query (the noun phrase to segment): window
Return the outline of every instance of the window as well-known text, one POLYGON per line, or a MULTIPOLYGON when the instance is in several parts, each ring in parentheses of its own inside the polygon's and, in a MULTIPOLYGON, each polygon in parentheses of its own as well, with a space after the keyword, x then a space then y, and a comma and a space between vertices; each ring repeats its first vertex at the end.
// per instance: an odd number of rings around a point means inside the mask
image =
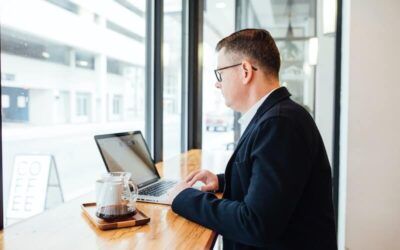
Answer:
POLYGON ((77 105, 76 103, 77 110, 76 115, 82 117, 87 117, 89 113, 89 101, 90 95, 85 93, 78 93, 77 96, 77 105))
POLYGON ((17 99, 17 107, 20 108, 25 108, 26 106, 27 98, 24 96, 18 96, 17 99))
MULTIPOLYGON (((2 94, 2 120, 7 122, 18 123, 27 123, 30 118, 28 111, 30 106, 29 97, 28 99, 29 94, 29 90, 23 88, 2 86, 1 90, 2 94)), ((5 129, 3 126, 3 134, 5 133, 5 129)), ((5 80, 1 81, 4 82, 5 80)))
POLYGON ((107 20, 107 28, 116 32, 129 38, 134 39, 140 42, 144 42, 144 37, 139 35, 136 33, 132 32, 125 28, 111 21, 107 20))
POLYGON ((333 148, 334 77, 335 67, 334 68, 335 52, 335 34, 332 33, 328 35, 324 34, 323 25, 323 20, 324 16, 323 5, 315 0, 294 1, 288 0, 274 0, 267 4, 263 1, 249 0, 241 0, 237 2, 240 6, 238 17, 238 24, 240 29, 245 28, 264 28, 270 31, 276 42, 281 55, 280 83, 288 88, 292 95, 291 98, 305 108, 314 118, 323 138, 328 154, 329 159, 332 160, 333 148))
POLYGON ((203 117, 203 131, 202 148, 206 150, 219 150, 223 152, 231 153, 233 149, 234 137, 234 112, 226 106, 221 91, 215 87, 216 78, 213 71, 216 67, 217 57, 215 52, 215 48, 219 40, 234 32, 235 28, 235 1, 231 0, 217 1, 206 0, 204 11, 203 38, 203 117))
POLYGON ((271 1, 271 5, 267 6, 264 2, 249 0, 251 1, 242 1, 239 2, 242 6, 240 22, 240 28, 263 28, 269 30, 276 42, 282 58, 280 74, 280 81, 282 86, 286 86, 292 94, 292 99, 300 104, 314 116, 315 67, 316 63, 315 53, 318 49, 316 42, 316 0, 296 1, 271 1))
POLYGON ((80 7, 72 2, 67 0, 47 0, 48 2, 58 6, 73 13, 79 13, 79 11, 80 7))
POLYGON ((1 51, 9 55, 13 55, 21 57, 30 58, 53 63, 65 65, 69 65, 71 60, 70 55, 70 49, 68 46, 52 41, 31 33, 24 33, 18 30, 15 30, 8 27, 2 27, 1 32, 1 51))
POLYGON ((94 70, 94 66, 95 58, 94 54, 90 53, 91 52, 75 51, 75 66, 77 67, 94 70))
POLYGON ((164 2, 164 27, 163 50, 163 64, 164 68, 163 85, 163 160, 168 159, 181 153, 182 125, 182 90, 182 38, 182 0, 168 0, 164 2))
POLYGON ((3 108, 5 109, 10 107, 10 100, 9 95, 2 95, 2 100, 1 98, 2 108, 3 108))
POLYGON ((44 188, 37 189, 35 198, 32 202, 39 207, 38 212, 43 212, 56 206, 63 201, 68 201, 93 190, 95 181, 106 170, 93 138, 97 134, 113 133, 124 131, 141 130, 145 135, 145 96, 146 8, 146 0, 124 1, 77 1, 59 0, 37 1, 3 0, 1 12, 1 33, 2 111, 3 183, 4 189, 3 198, 5 226, 30 217, 22 211, 9 213, 8 208, 18 185, 16 171, 25 166, 22 162, 33 162, 33 156, 46 156, 41 158, 41 164, 52 171, 43 173, 39 181, 44 188), (46 187, 54 184, 60 192, 46 192, 46 187), (53 168, 57 170, 59 178, 49 184, 48 179, 53 178, 53 168))
POLYGON ((113 99, 113 115, 119 115, 121 114, 122 106, 122 96, 120 95, 115 95, 113 99))

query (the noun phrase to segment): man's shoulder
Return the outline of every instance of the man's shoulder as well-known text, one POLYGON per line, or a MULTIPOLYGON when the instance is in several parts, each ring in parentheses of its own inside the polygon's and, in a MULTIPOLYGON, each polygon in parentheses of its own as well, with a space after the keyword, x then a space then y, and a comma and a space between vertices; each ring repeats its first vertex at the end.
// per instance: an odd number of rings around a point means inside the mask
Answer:
POLYGON ((313 119, 309 112, 302 106, 292 100, 288 98, 274 105, 273 107, 262 114, 261 115, 258 120, 258 127, 268 122, 276 122, 281 121, 279 122, 285 121, 286 123, 290 123, 295 126, 304 123, 314 123, 313 119))

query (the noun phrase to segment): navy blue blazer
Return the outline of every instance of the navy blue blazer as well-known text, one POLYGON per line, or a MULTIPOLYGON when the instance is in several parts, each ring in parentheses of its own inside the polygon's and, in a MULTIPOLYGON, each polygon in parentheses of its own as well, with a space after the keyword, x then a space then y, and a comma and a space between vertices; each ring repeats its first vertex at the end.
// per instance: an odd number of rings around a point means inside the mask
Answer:
POLYGON ((204 192, 191 188, 183 190, 174 200, 172 204, 173 211, 182 216, 215 231, 223 236, 224 249, 262 249, 281 250, 285 249, 330 250, 337 249, 335 224, 332 198, 331 169, 322 139, 314 121, 305 109, 291 100, 289 92, 285 87, 281 87, 270 94, 260 107, 241 137, 223 175, 218 175, 220 191, 223 191, 223 198, 219 199, 212 193, 204 192))

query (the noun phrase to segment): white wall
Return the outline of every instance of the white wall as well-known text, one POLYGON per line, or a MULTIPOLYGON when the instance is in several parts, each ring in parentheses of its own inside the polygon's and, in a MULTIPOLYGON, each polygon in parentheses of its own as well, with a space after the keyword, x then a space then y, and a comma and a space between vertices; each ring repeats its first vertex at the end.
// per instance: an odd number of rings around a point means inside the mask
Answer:
POLYGON ((53 123, 53 107, 47 103, 54 103, 54 98, 53 91, 49 90, 45 90, 29 89, 29 123, 36 125, 42 125, 48 123, 53 123))
POLYGON ((94 92, 96 88, 97 76, 93 70, 78 68, 31 58, 30 58, 1 53, 1 65, 2 73, 5 73, 15 75, 15 79, 12 81, 2 81, 2 86, 27 88, 31 89, 62 90, 69 91, 67 90, 75 89, 81 92, 94 92))
POLYGON ((342 117, 341 172, 342 178, 341 187, 340 215, 341 229, 345 226, 345 231, 341 230, 341 245, 350 250, 359 250, 400 249, 400 113, 399 109, 400 99, 400 28, 400 0, 352 0, 344 2, 342 85, 343 110, 342 117))

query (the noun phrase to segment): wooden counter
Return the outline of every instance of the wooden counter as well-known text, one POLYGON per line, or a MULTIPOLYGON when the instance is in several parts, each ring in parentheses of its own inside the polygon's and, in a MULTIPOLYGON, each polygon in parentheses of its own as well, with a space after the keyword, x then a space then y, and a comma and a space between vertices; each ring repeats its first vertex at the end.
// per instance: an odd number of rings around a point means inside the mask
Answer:
MULTIPOLYGON (((10 250, 25 249, 47 249, 51 250, 60 249, 111 249, 115 250, 122 249, 209 249, 217 235, 212 231, 175 214, 169 206, 143 203, 138 203, 138 207, 147 215, 151 217, 151 221, 145 226, 126 228, 107 231, 102 231, 93 226, 81 210, 80 203, 94 201, 92 193, 66 203, 58 207, 6 228, 0 232, 0 249, 10 250)), ((166 177, 182 178, 192 171, 201 168, 208 169, 216 173, 222 173, 230 156, 229 152, 212 153, 199 150, 192 150, 177 157, 157 165, 160 174, 166 177)))

